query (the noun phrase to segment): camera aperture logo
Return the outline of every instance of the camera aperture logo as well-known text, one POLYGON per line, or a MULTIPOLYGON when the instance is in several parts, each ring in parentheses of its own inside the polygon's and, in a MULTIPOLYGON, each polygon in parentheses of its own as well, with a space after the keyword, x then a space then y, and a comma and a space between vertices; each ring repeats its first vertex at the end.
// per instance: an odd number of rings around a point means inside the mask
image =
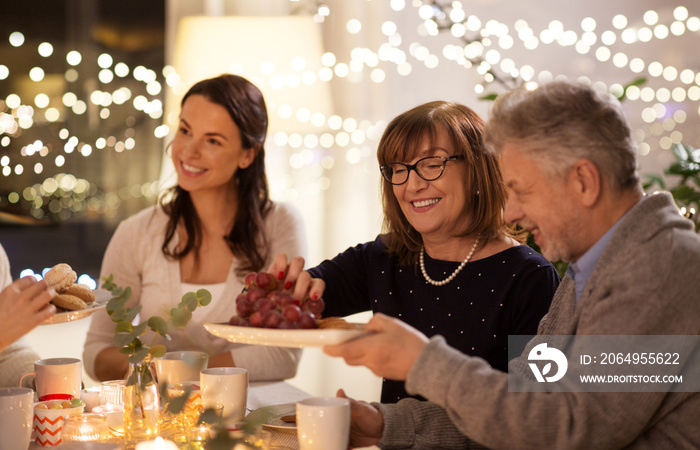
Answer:
POLYGON ((547 343, 541 343, 532 348, 528 356, 528 361, 550 361, 543 368, 541 373, 536 363, 528 363, 538 382, 554 382, 558 381, 565 375, 568 368, 568 363, 565 355, 558 349, 551 347, 547 347, 547 343), (552 362, 556 363, 557 371, 554 375, 546 376, 552 372, 552 362))

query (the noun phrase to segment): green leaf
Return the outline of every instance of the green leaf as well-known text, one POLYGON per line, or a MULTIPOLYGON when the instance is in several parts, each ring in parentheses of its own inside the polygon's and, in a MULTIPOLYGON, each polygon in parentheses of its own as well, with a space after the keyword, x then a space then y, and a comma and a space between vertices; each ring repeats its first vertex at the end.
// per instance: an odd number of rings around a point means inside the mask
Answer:
POLYGON ((134 353, 134 348, 129 346, 130 347, 123 347, 119 349, 119 353, 130 355, 134 353))
POLYGON ((198 302, 197 295, 193 292, 189 292, 184 295, 183 296, 181 301, 180 306, 186 307, 189 311, 193 311, 197 308, 198 302))
POLYGON ((665 173, 672 175, 678 175, 686 178, 700 173, 700 166, 696 163, 689 163, 684 161, 672 163, 666 170, 665 173))
POLYGON ((206 289, 200 289, 197 291, 197 295, 199 306, 207 306, 211 301, 212 300, 212 296, 210 292, 206 289))
POLYGON ((124 309, 118 309, 108 314, 113 322, 118 322, 116 323, 123 321, 125 313, 124 309))
POLYGON ((495 93, 492 93, 479 97, 478 96, 478 100, 490 101, 495 101, 498 96, 499 95, 495 93))
POLYGON ((206 423, 204 424, 215 424, 220 422, 221 418, 214 408, 206 408, 200 416, 198 424, 206 423))
POLYGON ((146 323, 140 323, 140 324, 134 327, 132 333, 135 336, 141 336, 145 333, 147 325, 146 323))
POLYGON ((626 97, 626 93, 629 88, 635 86, 640 86, 646 83, 648 78, 644 77, 640 77, 633 80, 624 86, 622 92, 617 96, 618 100, 623 101, 626 97))
POLYGON ((108 275, 110 276, 103 276, 102 279, 103 281, 102 288, 109 291, 112 291, 116 286, 113 281, 113 274, 108 275))
POLYGON ((142 347, 135 350, 134 354, 129 357, 128 360, 131 363, 137 363, 141 362, 148 356, 149 352, 149 351, 148 347, 142 347))
POLYGON ((193 315, 189 309, 172 308, 170 312, 171 318, 173 324, 176 328, 181 329, 185 327, 193 315))
POLYGON ((640 86, 646 83, 647 82, 647 78, 645 77, 638 77, 631 82, 626 85, 625 84, 625 89, 626 89, 633 86, 640 86))
POLYGON ((183 394, 179 396, 170 398, 168 405, 166 409, 167 412, 173 414, 178 414, 183 410, 190 392, 191 390, 188 385, 185 389, 183 394))
POLYGON ((150 329, 162 336, 166 336, 168 332, 168 325, 166 321, 160 317, 156 316, 152 316, 147 323, 150 329))
POLYGON ((108 301, 106 306, 106 310, 110 315, 114 312, 116 312, 120 310, 123 310, 125 302, 125 301, 118 297, 113 297, 108 301))
POLYGON ((686 199, 689 194, 690 188, 684 185, 680 185, 670 190, 670 192, 675 199, 676 203, 679 207, 684 206, 688 206, 688 203, 686 199))
POLYGON ((135 337, 132 333, 119 332, 115 334, 114 340, 114 344, 119 347, 122 347, 130 345, 134 341, 135 337))
POLYGON ((122 321, 118 322, 115 328, 116 333, 126 333, 131 334, 133 329, 133 325, 129 322, 125 321, 122 321))
POLYGON ((691 186, 685 185, 680 185, 670 190, 670 191, 675 199, 679 200, 686 205, 691 202, 696 201, 700 198, 700 192, 696 192, 691 186))
POLYGON ((142 309, 142 305, 140 304, 132 308, 128 308, 126 313, 124 316, 123 320, 127 321, 132 322, 142 309))
POLYGON ((120 295, 120 299, 121 298, 125 301, 129 299, 131 296, 132 291, 131 287, 126 287, 120 295))
POLYGON ((160 344, 158 344, 150 347, 149 352, 152 357, 157 358, 164 356, 167 351, 167 349, 164 345, 160 344))
POLYGON ((181 304, 185 303, 194 299, 196 300, 196 292, 188 292, 184 294, 183 295, 181 299, 181 304))

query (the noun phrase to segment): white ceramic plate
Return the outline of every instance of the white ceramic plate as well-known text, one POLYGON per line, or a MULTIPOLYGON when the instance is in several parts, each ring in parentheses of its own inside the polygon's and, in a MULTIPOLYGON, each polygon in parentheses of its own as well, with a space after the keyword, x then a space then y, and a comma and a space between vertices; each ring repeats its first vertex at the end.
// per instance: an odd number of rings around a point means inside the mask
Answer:
POLYGON ((263 426, 282 430, 287 430, 292 431, 296 430, 296 422, 285 422, 281 420, 281 417, 296 414, 296 403, 285 403, 287 404, 272 405, 259 408, 248 414, 246 421, 258 424, 262 424, 263 426))
POLYGON ((285 347, 316 347, 341 343, 368 333, 361 329, 335 329, 331 328, 317 329, 300 329, 292 330, 234 326, 217 323, 205 323, 204 326, 207 331, 218 337, 224 338, 231 342, 236 343, 285 347))
POLYGON ((68 311, 57 313, 52 316, 45 322, 41 325, 55 324, 69 322, 82 319, 88 317, 97 311, 105 308, 107 303, 112 297, 111 293, 108 291, 100 289, 95 291, 96 296, 96 300, 85 309, 72 311, 68 311))

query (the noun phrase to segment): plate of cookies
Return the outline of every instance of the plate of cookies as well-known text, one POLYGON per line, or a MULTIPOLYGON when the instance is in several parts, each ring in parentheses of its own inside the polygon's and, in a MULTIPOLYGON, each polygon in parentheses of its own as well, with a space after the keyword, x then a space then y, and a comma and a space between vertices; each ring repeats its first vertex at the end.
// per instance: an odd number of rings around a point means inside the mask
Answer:
POLYGON ((111 298, 111 292, 103 290, 93 290, 85 285, 77 283, 77 275, 68 264, 61 263, 54 266, 44 275, 44 279, 50 287, 56 291, 56 296, 50 301, 57 307, 57 312, 43 324, 53 324, 69 322, 85 318, 97 311, 105 308, 107 303, 111 298))
POLYGON ((262 407, 250 412, 246 418, 246 421, 254 423, 260 423, 265 427, 286 431, 296 432, 296 403, 288 403, 284 404, 272 405, 262 407))

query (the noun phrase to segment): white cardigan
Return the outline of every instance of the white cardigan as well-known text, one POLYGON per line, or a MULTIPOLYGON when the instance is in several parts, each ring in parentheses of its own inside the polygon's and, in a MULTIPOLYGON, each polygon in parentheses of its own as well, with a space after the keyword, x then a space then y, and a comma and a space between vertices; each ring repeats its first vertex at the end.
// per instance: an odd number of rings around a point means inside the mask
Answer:
MULTIPOLYGON (((159 206, 152 206, 125 220, 118 226, 106 250, 101 270, 101 277, 113 274, 115 284, 123 287, 130 286, 132 290, 129 306, 142 304, 141 319, 146 320, 154 314, 166 318, 168 311, 179 303, 182 297, 182 285, 179 262, 165 257, 161 250, 168 218, 159 206)), ((144 345, 164 344, 169 351, 184 350, 203 350, 211 355, 230 351, 237 366, 248 369, 250 381, 287 379, 295 376, 301 353, 300 349, 234 344, 210 334, 202 327, 205 322, 228 322, 229 318, 236 313, 235 298, 243 289, 243 280, 235 274, 237 262, 234 258, 221 298, 214 298, 209 305, 196 309, 191 320, 184 330, 170 330, 171 342, 157 336, 149 329, 141 339, 144 345)), ((282 203, 274 203, 264 222, 264 231, 270 245, 270 251, 264 269, 268 267, 276 255, 283 252, 290 256, 306 256, 307 248, 303 223, 297 210, 290 205, 282 203)), ((114 345, 115 325, 104 310, 94 313, 84 348, 83 361, 87 373, 95 379, 95 359, 100 351, 114 345)))

